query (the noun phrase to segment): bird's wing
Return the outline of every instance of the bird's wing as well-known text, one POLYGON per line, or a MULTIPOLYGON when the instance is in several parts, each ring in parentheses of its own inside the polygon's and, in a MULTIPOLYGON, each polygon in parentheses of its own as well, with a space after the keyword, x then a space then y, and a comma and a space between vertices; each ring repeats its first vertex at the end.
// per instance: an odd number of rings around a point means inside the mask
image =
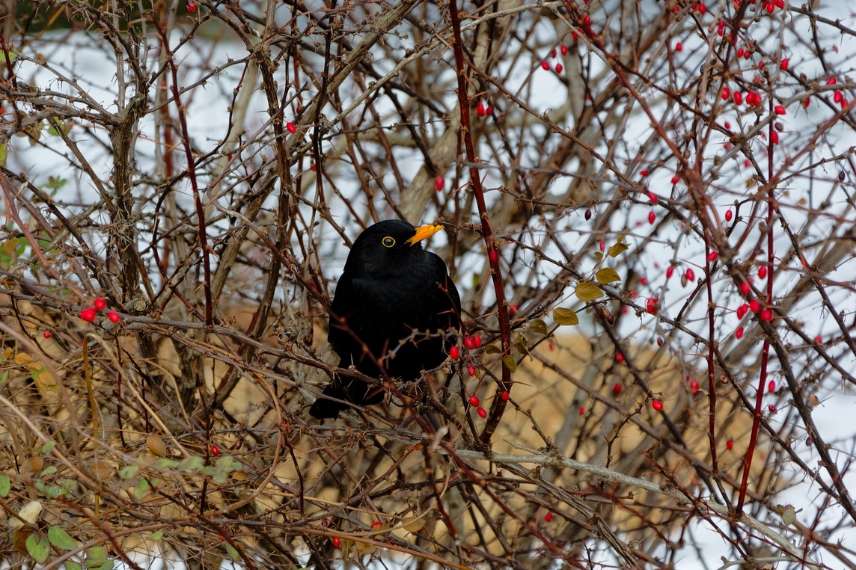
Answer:
POLYGON ((446 325, 440 327, 460 329, 461 303, 459 293, 454 283, 448 273, 447 266, 440 257, 433 253, 429 252, 435 269, 436 281, 437 286, 435 296, 435 300, 431 305, 439 307, 446 307, 446 309, 441 311, 441 322, 445 321, 446 325))

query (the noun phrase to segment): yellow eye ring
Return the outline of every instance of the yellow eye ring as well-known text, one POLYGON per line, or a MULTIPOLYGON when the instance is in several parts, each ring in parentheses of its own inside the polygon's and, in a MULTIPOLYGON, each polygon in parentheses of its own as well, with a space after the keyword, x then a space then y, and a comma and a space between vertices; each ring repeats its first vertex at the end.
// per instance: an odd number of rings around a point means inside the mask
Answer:
POLYGON ((386 236, 382 238, 381 242, 383 246, 387 248, 391 248, 395 246, 396 242, 396 241, 393 237, 389 236, 386 236))

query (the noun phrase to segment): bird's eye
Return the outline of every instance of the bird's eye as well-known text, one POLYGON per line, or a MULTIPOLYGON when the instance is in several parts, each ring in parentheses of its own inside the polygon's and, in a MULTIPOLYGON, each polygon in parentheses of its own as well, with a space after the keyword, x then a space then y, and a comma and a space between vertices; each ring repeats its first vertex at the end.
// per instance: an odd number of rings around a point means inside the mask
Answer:
POLYGON ((396 242, 396 241, 393 237, 389 236, 386 236, 382 238, 381 242, 383 246, 387 248, 391 248, 395 246, 396 242))

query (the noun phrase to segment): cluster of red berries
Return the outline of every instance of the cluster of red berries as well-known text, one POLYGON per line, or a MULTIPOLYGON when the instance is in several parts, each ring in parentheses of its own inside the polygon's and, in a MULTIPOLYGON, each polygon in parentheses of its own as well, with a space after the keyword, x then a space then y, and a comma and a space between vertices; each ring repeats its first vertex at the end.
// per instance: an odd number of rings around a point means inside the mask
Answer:
MULTIPOLYGON (((108 304, 106 300, 102 297, 97 297, 94 300, 92 305, 81 310, 78 316, 83 320, 90 323, 95 322, 97 315, 107 308, 108 304)), ((119 323, 122 319, 119 313, 114 310, 109 310, 106 314, 108 320, 115 324, 119 323)))
POLYGON ((492 115, 494 110, 492 106, 484 102, 484 100, 479 100, 476 106, 476 112, 477 116, 483 118, 492 115))
MULTIPOLYGON (((463 345, 468 350, 474 350, 482 346, 482 339, 478 333, 473 335, 468 335, 463 337, 463 345)), ((478 396, 474 394, 468 398, 468 402, 471 406, 476 408, 477 414, 482 418, 487 418, 487 410, 481 406, 481 402, 478 396)), ((449 350, 449 357, 453 360, 458 360, 461 356, 461 351, 458 345, 454 345, 449 350)), ((477 368, 472 362, 467 364, 467 372, 468 376, 473 377, 477 376, 477 368)), ((504 401, 508 401, 510 397, 509 391, 503 391, 499 397, 504 401)))

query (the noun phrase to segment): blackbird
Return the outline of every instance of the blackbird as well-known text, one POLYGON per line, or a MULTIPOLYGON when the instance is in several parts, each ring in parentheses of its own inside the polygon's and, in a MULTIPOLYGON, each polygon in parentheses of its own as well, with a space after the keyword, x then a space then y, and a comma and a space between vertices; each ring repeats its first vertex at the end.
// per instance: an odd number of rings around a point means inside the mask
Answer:
MULTIPOLYGON (((434 253, 422 249, 421 242, 443 228, 438 225, 413 226, 403 220, 386 220, 373 225, 361 233, 352 246, 337 285, 329 319, 328 340, 340 359, 339 366, 343 368, 354 365, 357 370, 370 377, 379 378, 384 375, 403 381, 418 380, 422 371, 437 368, 446 360, 448 351, 457 341, 456 333, 460 330, 460 297, 443 260, 434 253)), ((326 398, 330 397, 360 405, 377 404, 384 398, 380 385, 336 375, 309 409, 314 418, 336 418, 348 405, 326 398)))

